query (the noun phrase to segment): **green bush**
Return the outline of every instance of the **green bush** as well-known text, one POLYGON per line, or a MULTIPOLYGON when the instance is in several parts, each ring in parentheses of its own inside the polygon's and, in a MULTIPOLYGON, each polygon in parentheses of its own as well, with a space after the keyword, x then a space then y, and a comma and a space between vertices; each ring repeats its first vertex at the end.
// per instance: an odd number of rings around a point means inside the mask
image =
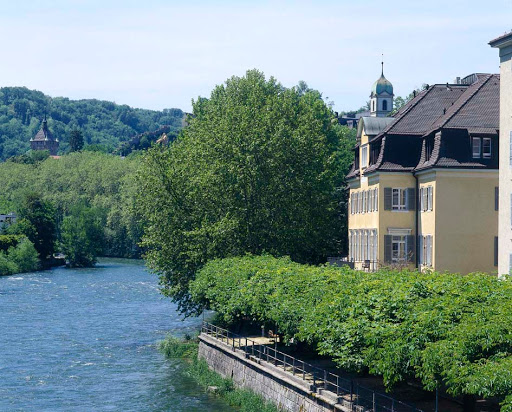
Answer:
POLYGON ((21 240, 16 247, 11 247, 8 251, 8 258, 12 263, 16 265, 19 273, 29 272, 37 270, 39 268, 39 264, 38 253, 34 246, 32 242, 25 238, 26 239, 21 240))
POLYGON ((23 239, 25 238, 25 236, 19 235, 0 235, 0 250, 3 251, 7 251, 9 248, 14 247, 23 239))
POLYGON ((0 275, 9 275, 14 274, 19 272, 17 265, 12 261, 9 258, 5 252, 1 251, 0 252, 0 275))
MULTIPOLYGON (((199 271, 190 286, 192 299, 203 307, 217 311, 225 323, 236 323, 244 319, 277 325, 279 332, 289 338, 315 345, 319 354, 331 356, 341 368, 381 375, 387 388, 391 388, 399 382, 414 378, 419 379, 427 391, 443 385, 452 395, 473 395, 485 397, 504 397, 512 392, 512 283, 510 279, 502 279, 479 273, 466 275, 383 270, 376 273, 364 273, 344 268, 302 265, 285 258, 278 259, 268 256, 248 256, 212 261, 199 271)), ((503 411, 512 406, 510 396, 503 403, 503 411)))

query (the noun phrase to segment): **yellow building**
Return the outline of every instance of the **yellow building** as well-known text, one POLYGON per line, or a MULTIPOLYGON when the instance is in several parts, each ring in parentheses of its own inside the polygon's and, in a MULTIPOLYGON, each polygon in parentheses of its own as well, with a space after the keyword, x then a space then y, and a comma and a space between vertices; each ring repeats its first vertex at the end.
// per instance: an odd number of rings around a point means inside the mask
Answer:
POLYGON ((347 177, 350 188, 349 205, 349 259, 359 269, 374 270, 381 266, 405 265, 415 267, 462 273, 477 271, 493 272, 497 270, 498 192, 498 147, 499 75, 475 74, 466 77, 460 83, 429 86, 419 93, 392 118, 366 117, 359 122, 354 164, 347 177))

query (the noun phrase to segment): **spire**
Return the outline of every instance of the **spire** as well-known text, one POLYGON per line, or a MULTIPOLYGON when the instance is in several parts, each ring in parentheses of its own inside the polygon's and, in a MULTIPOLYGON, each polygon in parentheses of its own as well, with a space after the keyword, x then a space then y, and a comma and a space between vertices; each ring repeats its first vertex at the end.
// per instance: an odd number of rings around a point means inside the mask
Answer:
POLYGON ((381 62, 382 68, 381 72, 381 76, 384 77, 383 70, 384 63, 383 60, 383 55, 382 53, 382 58, 381 62))

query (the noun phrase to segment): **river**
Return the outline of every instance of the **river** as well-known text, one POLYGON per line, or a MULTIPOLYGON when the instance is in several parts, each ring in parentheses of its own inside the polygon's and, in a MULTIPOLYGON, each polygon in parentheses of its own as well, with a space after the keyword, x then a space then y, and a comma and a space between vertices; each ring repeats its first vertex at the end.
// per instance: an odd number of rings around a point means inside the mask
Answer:
POLYGON ((142 262, 112 259, 100 261, 96 268, 78 270, 61 268, 35 273, 0 277, 0 411, 204 411, 217 412, 231 410, 222 400, 204 391, 183 373, 183 362, 179 360, 167 360, 157 351, 156 342, 164 338, 168 332, 178 335, 195 332, 199 328, 200 319, 188 319, 183 322, 174 304, 160 295, 156 277, 147 272, 142 262))

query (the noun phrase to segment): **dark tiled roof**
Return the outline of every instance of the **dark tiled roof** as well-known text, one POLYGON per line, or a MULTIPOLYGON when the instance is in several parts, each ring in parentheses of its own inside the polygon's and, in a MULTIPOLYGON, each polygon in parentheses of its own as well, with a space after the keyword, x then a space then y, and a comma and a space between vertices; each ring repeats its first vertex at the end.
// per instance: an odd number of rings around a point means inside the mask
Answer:
POLYGON ((457 101, 447 109, 445 114, 438 119, 427 133, 428 134, 440 128, 444 128, 473 129, 477 128, 486 129, 497 129, 499 125, 499 75, 488 75, 480 75, 478 81, 467 88, 457 101))
POLYGON ((49 140, 50 141, 54 141, 56 140, 48 128, 46 119, 45 121, 44 119, 41 128, 35 136, 31 141, 45 141, 49 140))
POLYGON ((445 110, 454 104, 462 95, 468 86, 464 85, 457 85, 447 88, 446 85, 434 85, 423 93, 416 96, 415 101, 407 111, 384 131, 385 133, 392 134, 422 135, 429 130, 436 121, 443 115, 445 110))
MULTIPOLYGON (((441 150, 441 140, 445 139, 460 138, 460 133, 497 135, 499 124, 499 75, 480 74, 473 76, 476 81, 472 84, 440 85, 435 85, 421 92, 398 112, 395 116, 395 120, 384 129, 374 140, 382 139, 381 149, 377 161, 365 170, 365 175, 379 170, 407 171, 420 170, 435 166, 446 167, 493 168, 491 164, 479 163, 470 158, 466 163, 459 153, 460 159, 451 158, 449 153, 441 150), (425 140, 418 146, 412 139, 420 139, 425 138, 435 134, 434 144, 429 161, 425 161, 425 140), (401 144, 412 143, 406 150, 397 145, 397 139, 404 139, 401 144), (459 132, 438 134, 436 131, 453 130, 459 132), (417 152, 418 158, 412 159, 413 152, 417 152), (413 161, 419 162, 414 167, 410 166, 413 161), (403 149, 404 153, 396 152, 403 149)), ((458 140, 453 140, 456 146, 458 140)))

